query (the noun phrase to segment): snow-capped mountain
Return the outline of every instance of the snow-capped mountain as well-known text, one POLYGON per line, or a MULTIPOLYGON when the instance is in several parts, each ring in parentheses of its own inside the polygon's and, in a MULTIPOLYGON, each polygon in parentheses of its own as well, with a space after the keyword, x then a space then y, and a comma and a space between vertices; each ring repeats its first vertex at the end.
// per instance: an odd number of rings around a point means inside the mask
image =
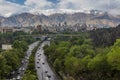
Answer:
POLYGON ((57 10, 55 9, 52 9, 48 10, 38 10, 36 13, 35 11, 28 13, 24 13, 13 15, 9 17, 1 17, 0 20, 1 24, 2 22, 2 26, 22 26, 20 25, 25 26, 34 26, 39 24, 44 25, 54 25, 52 24, 59 25, 57 24, 62 23, 66 22, 69 25, 73 25, 77 24, 86 23, 87 25, 91 25, 108 26, 113 27, 119 24, 120 24, 120 16, 114 16, 110 14, 106 13, 108 12, 104 12, 97 10, 77 10, 61 9, 57 10))
POLYGON ((49 9, 47 10, 36 10, 38 11, 34 10, 30 11, 30 13, 38 15, 40 14, 49 15, 58 13, 63 14, 69 14, 80 13, 78 12, 82 13, 91 14, 97 15, 95 14, 103 14, 104 12, 97 10, 80 10, 66 9, 49 9))

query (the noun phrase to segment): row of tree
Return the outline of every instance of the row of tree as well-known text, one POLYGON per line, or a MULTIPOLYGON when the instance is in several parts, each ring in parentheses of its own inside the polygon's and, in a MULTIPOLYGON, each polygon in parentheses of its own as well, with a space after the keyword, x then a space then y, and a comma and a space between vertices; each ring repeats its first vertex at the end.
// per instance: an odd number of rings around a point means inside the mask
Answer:
POLYGON ((28 79, 34 80, 38 80, 37 73, 35 67, 35 56, 36 52, 39 47, 40 43, 32 50, 32 54, 29 59, 29 62, 27 70, 26 69, 25 74, 22 80, 30 80, 28 79))
POLYGON ((26 36, 27 34, 23 32, 16 32, 12 33, 0 33, 0 45, 5 44, 12 44, 12 48, 11 50, 7 50, 5 51, 0 48, 0 80, 4 80, 5 79, 10 78, 11 75, 13 71, 16 71, 19 67, 21 63, 22 58, 25 56, 25 53, 28 48, 28 45, 33 42, 36 41, 30 36, 26 36))
POLYGON ((98 47, 96 46, 103 46, 104 47, 113 45, 117 38, 118 40, 120 37, 120 25, 116 26, 118 27, 112 28, 103 28, 95 30, 93 30, 89 32, 90 36, 90 38, 93 40, 94 46, 98 47))
MULTIPOLYGON (((84 33, 84 35, 82 32, 81 36, 77 37, 73 36, 74 37, 67 37, 62 39, 60 36, 53 41, 51 43, 50 47, 46 46, 45 47, 45 53, 48 57, 48 59, 51 64, 54 68, 55 70, 61 78, 63 80, 120 80, 120 53, 120 39, 116 39, 118 40, 114 41, 114 45, 110 46, 106 44, 102 43, 103 44, 102 46, 100 42, 98 45, 94 46, 93 44, 97 43, 95 42, 93 42, 93 38, 91 38, 90 39, 89 34, 84 33), (108 47, 103 47, 103 45, 107 46, 108 47)), ((103 38, 101 39, 99 39, 99 41, 103 41, 105 39, 103 38)), ((103 35, 99 35, 100 38, 103 35)), ((97 32, 96 30, 95 32, 97 32)))
POLYGON ((30 44, 31 43, 34 41, 36 41, 30 36, 25 36, 28 35, 28 34, 21 31, 18 31, 18 32, 4 33, 0 33, 0 45, 5 44, 12 44, 15 40, 24 41, 25 41, 30 44))
POLYGON ((0 54, 0 62, 1 60, 0 65, 0 79, 5 79, 10 77, 11 73, 11 72, 16 71, 19 67, 21 63, 22 58, 25 56, 25 51, 27 50, 28 44, 26 42, 22 41, 14 41, 13 45, 13 49, 5 51, 2 51, 0 54))

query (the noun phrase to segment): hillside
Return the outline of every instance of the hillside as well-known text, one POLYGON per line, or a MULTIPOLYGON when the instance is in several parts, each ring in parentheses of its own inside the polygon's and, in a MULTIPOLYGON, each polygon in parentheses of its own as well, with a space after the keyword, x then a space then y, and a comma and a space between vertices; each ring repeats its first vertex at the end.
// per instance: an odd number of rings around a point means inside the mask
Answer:
POLYGON ((119 24, 120 22, 119 23, 120 19, 120 18, 119 14, 118 16, 114 16, 107 13, 98 14, 90 13, 77 12, 75 13, 57 13, 49 15, 39 14, 24 13, 11 16, 6 18, 4 17, 0 17, 0 20, 2 24, 2 26, 20 26, 18 27, 23 26, 34 26, 39 24, 44 25, 48 25, 48 26, 53 24, 58 25, 59 23, 63 24, 65 22, 69 25, 81 24, 86 23, 88 25, 90 25, 98 27, 104 26, 107 27, 113 27, 119 24))

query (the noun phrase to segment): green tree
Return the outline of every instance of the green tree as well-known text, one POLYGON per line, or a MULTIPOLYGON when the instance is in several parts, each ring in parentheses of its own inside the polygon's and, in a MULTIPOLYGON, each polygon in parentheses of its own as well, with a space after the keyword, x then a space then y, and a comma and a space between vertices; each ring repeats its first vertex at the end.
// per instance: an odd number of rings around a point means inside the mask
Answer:
POLYGON ((32 72, 28 70, 26 73, 28 74, 25 74, 25 75, 22 80, 37 80, 37 77, 34 75, 30 73, 32 72))
POLYGON ((0 65, 0 79, 4 79, 8 74, 9 76, 9 74, 11 70, 11 66, 7 65, 7 61, 5 57, 4 56, 0 54, 0 62, 1 60, 0 65))
POLYGON ((24 51, 26 51, 28 48, 28 44, 24 41, 20 41, 16 40, 15 42, 14 40, 13 47, 13 48, 22 49, 24 51))
POLYGON ((4 56, 7 62, 7 65, 11 66, 11 70, 13 70, 17 69, 20 64, 20 60, 17 54, 17 50, 15 53, 15 50, 8 50, 10 51, 6 51, 2 53, 4 56))
POLYGON ((110 65, 111 65, 113 70, 115 69, 116 70, 120 70, 120 39, 116 40, 116 43, 112 46, 111 50, 107 55, 107 60, 110 65))
POLYGON ((75 57, 66 57, 64 65, 65 65, 65 70, 67 74, 74 77, 79 73, 80 69, 80 59, 79 59, 75 57))
POLYGON ((1 60, 0 65, 0 79, 2 79, 2 75, 3 76, 6 65, 6 61, 4 57, 4 55, 3 57, 0 53, 0 62, 1 60))
POLYGON ((93 56, 94 56, 95 53, 93 49, 92 50, 92 46, 85 44, 81 45, 82 46, 75 45, 70 48, 70 52, 69 55, 80 58, 82 58, 88 55, 93 56))

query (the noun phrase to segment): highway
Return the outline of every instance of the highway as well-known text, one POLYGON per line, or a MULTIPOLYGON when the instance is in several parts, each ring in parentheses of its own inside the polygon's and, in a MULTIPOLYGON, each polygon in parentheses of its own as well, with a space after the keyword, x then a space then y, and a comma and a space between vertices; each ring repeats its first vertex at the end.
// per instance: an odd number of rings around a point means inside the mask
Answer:
POLYGON ((47 61, 47 58, 44 54, 43 46, 44 47, 46 45, 50 45, 50 41, 43 41, 39 47, 36 53, 35 58, 35 67, 37 72, 38 78, 40 80, 58 80, 55 74, 52 70, 47 61))
POLYGON ((32 52, 32 51, 35 47, 36 46, 38 45, 39 41, 38 41, 36 42, 35 42, 28 46, 28 50, 27 50, 24 58, 22 59, 21 64, 18 70, 16 71, 18 72, 15 72, 12 78, 12 79, 9 80, 21 80, 24 75, 25 72, 27 68, 29 61, 29 57, 31 56, 32 52))

